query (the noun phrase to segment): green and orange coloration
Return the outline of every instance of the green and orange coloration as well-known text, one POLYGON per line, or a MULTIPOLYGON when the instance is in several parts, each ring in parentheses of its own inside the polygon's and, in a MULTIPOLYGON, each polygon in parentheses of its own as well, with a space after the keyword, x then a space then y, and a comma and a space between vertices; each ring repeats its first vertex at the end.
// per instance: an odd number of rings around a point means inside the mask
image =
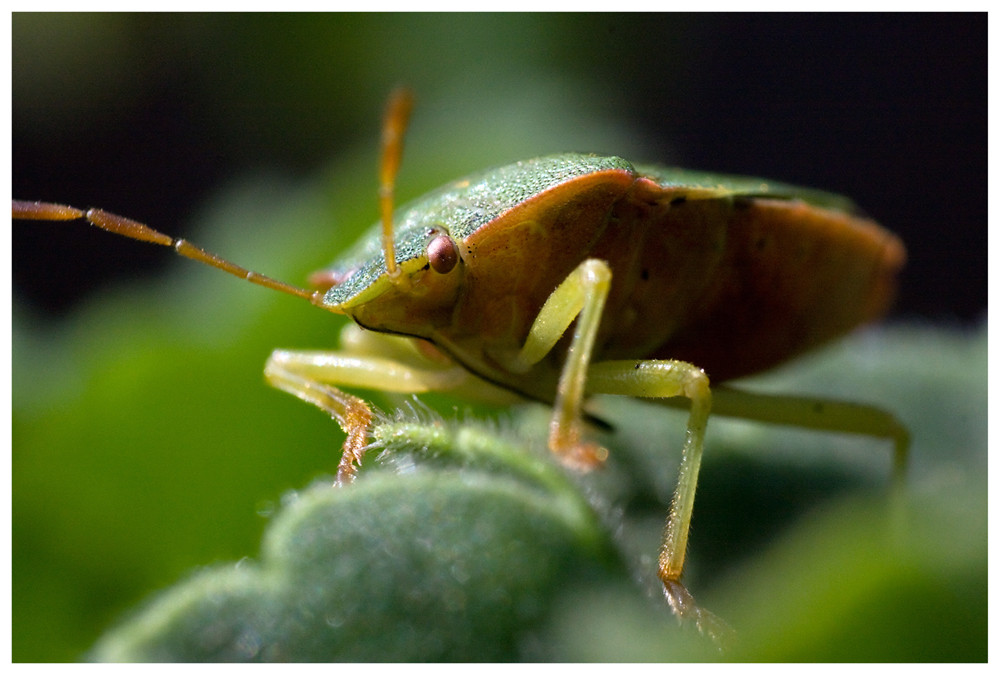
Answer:
POLYGON ((391 100, 384 131, 380 199, 381 219, 371 234, 333 266, 311 276, 312 291, 257 274, 137 222, 107 212, 36 202, 13 202, 14 218, 61 221, 82 219, 117 234, 174 248, 178 253, 266 287, 306 299, 318 307, 353 319, 339 352, 274 351, 265 366, 267 382, 322 409, 336 419, 346 434, 337 483, 350 483, 368 445, 373 416, 368 403, 338 387, 355 387, 405 393, 448 391, 460 396, 511 395, 553 405, 548 447, 566 464, 585 470, 602 464, 608 452, 586 439, 584 403, 589 394, 614 394, 657 399, 688 398, 690 410, 681 466, 659 556, 659 575, 672 610, 714 636, 723 630, 720 622, 696 605, 680 581, 709 413, 886 438, 894 441, 897 473, 904 467, 908 432, 889 413, 860 404, 757 394, 716 384, 769 368, 884 314, 906 255, 899 239, 871 221, 856 215, 848 199, 761 180, 634 165, 618 157, 562 154, 518 163, 459 180, 394 211, 394 187, 411 100, 401 92, 391 100))

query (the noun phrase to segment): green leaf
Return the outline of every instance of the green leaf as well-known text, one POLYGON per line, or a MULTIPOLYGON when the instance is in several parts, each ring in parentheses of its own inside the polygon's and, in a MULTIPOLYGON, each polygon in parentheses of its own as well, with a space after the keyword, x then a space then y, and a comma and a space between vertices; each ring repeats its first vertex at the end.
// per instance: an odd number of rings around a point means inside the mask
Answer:
POLYGON ((611 546, 593 546, 595 533, 567 520, 556 501, 510 479, 471 471, 422 471, 408 475, 377 474, 364 477, 346 489, 318 485, 298 494, 267 531, 259 564, 248 560, 203 571, 157 598, 149 607, 101 640, 93 655, 98 660, 135 661, 375 661, 506 660, 518 657, 520 646, 548 613, 553 598, 572 586, 607 577, 610 571, 595 560, 613 561, 611 546))

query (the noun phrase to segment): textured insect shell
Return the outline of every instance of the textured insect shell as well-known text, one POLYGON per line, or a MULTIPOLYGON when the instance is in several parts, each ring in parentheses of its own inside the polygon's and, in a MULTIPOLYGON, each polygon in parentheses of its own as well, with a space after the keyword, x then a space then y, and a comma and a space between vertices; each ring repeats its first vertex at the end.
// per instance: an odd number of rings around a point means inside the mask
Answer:
MULTIPOLYGON (((404 267, 415 260, 422 260, 426 252, 426 246, 435 231, 446 231, 460 244, 468 236, 510 209, 545 191, 580 176, 610 169, 635 171, 628 161, 615 157, 567 153, 538 158, 484 171, 450 183, 397 209, 394 215, 394 237, 396 263, 404 267)), ((330 288, 324 299, 326 305, 348 307, 356 306, 385 289, 378 280, 386 280, 386 268, 381 239, 381 223, 375 223, 357 245, 343 255, 330 268, 331 276, 345 281, 330 288)))
MULTIPOLYGON (((766 370, 883 315, 894 299, 898 274, 905 261, 905 248, 897 237, 874 222, 844 210, 813 205, 792 192, 786 198, 735 196, 717 216, 725 221, 724 242, 711 270, 703 270, 707 283, 686 307, 668 339, 650 353, 653 358, 675 358, 699 364, 716 383, 766 370)), ((697 205, 688 203, 666 214, 662 226, 698 218, 683 216, 683 211, 697 205)), ((708 255, 701 256, 702 263, 708 264, 708 255)), ((664 254, 658 257, 669 265, 664 254)))
POLYGON ((583 257, 597 256, 610 262, 615 277, 598 343, 599 358, 679 358, 700 364, 717 381, 763 370, 880 314, 888 304, 904 254, 898 239, 870 221, 852 215, 853 205, 845 198, 768 181, 650 166, 635 167, 622 158, 564 154, 521 162, 457 181, 397 210, 396 257, 405 274, 418 277, 420 294, 401 297, 386 278, 378 227, 333 269, 344 281, 329 290, 324 302, 343 308, 365 327, 431 338, 473 370, 496 381, 500 376, 483 359, 518 348, 541 304, 555 286, 583 257), (465 264, 449 275, 426 274, 426 243, 441 230, 452 234, 465 264))

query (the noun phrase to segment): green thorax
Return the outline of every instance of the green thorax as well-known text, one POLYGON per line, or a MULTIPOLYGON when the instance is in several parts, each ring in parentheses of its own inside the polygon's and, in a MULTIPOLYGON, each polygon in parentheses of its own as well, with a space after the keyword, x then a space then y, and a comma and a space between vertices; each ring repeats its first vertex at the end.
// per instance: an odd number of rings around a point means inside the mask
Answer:
MULTIPOLYGON (((528 160, 485 171, 445 185, 397 209, 394 215, 395 258, 399 265, 423 257, 431 233, 445 231, 459 244, 468 236, 519 204, 543 192, 580 176, 601 171, 617 169, 634 173, 635 169, 628 161, 615 157, 568 153, 528 160)), ((381 223, 376 223, 359 243, 332 265, 331 269, 343 274, 356 270, 344 282, 331 288, 325 296, 325 304, 340 305, 367 289, 386 271, 381 239, 381 223)))

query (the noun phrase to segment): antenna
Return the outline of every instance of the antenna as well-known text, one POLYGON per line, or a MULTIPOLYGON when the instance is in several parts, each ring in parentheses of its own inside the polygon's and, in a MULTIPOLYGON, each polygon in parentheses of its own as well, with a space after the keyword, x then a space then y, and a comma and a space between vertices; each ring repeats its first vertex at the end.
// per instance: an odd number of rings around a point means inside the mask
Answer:
POLYGON ((379 176, 379 202, 382 226, 383 248, 387 272, 392 283, 399 283, 402 278, 395 260, 392 215, 393 215, 395 183, 402 157, 404 136, 413 104, 412 92, 404 88, 398 88, 391 94, 386 110, 382 132, 382 155, 379 176))
POLYGON ((314 305, 339 313, 329 305, 323 304, 323 291, 314 291, 295 286, 246 269, 192 244, 186 240, 174 238, 139 222, 99 209, 93 208, 85 211, 74 207, 50 203, 12 200, 12 215, 13 219, 52 221, 65 221, 84 220, 92 225, 110 232, 140 241, 173 248, 178 254, 231 274, 251 283, 310 301, 314 305))

